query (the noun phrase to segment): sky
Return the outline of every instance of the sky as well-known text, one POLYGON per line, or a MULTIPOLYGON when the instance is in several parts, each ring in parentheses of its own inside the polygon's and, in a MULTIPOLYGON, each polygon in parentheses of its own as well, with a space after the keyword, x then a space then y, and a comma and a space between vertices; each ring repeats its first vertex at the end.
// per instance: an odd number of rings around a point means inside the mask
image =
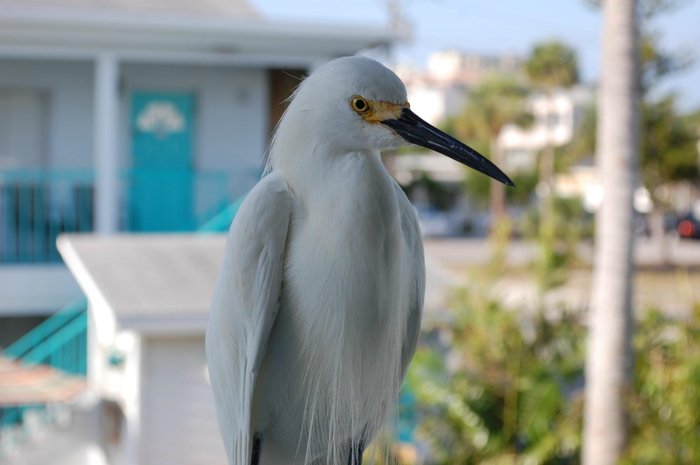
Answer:
MULTIPOLYGON (((600 13, 586 4, 585 0, 402 0, 401 4, 404 14, 413 27, 413 37, 409 43, 396 46, 394 59, 400 62, 412 62, 421 66, 431 52, 454 48, 470 52, 497 53, 514 52, 527 56, 535 43, 551 39, 561 40, 574 47, 578 54, 581 78, 585 82, 595 82, 599 74, 599 54, 601 27, 600 13)), ((670 50, 691 52, 697 63, 687 70, 665 80, 658 92, 677 92, 683 110, 700 108, 700 0, 681 0, 681 5, 674 10, 656 18, 650 28, 661 36, 661 45, 670 50)), ((334 23, 351 23, 381 26, 387 23, 387 0, 248 0, 267 18, 283 20, 334 23)))

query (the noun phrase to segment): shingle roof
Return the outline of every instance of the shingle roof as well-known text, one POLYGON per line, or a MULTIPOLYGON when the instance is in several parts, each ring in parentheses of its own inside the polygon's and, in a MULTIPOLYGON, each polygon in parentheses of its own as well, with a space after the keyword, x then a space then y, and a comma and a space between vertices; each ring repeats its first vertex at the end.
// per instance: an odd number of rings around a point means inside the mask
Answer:
POLYGON ((183 16, 194 16, 201 17, 206 16, 232 18, 238 19, 255 18, 259 16, 256 10, 244 0, 0 0, 0 8, 35 8, 50 9, 73 10, 81 12, 96 12, 132 14, 136 15, 149 14, 183 16))

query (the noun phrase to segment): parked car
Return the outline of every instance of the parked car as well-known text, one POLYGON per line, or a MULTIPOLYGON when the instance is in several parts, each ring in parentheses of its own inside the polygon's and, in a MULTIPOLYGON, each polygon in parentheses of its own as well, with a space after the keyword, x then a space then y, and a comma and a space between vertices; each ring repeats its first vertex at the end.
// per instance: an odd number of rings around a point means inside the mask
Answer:
POLYGON ((683 238, 700 239, 700 219, 699 219, 691 213, 679 218, 676 229, 680 237, 683 238))

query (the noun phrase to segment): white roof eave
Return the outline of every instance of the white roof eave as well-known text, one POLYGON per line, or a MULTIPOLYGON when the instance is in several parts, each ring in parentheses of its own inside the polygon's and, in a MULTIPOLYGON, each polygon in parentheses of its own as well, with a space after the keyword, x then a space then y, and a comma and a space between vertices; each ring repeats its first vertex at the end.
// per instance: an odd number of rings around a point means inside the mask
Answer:
POLYGON ((68 14, 64 11, 14 9, 0 12, 0 42, 5 48, 19 50, 46 47, 82 50, 87 54, 107 49, 126 56, 157 52, 188 54, 211 54, 222 57, 251 56, 287 56, 329 57, 351 54, 361 50, 391 43, 394 37, 387 29, 377 26, 366 26, 268 21, 264 19, 241 20, 154 15, 140 16, 99 12, 86 12, 82 14, 68 14))

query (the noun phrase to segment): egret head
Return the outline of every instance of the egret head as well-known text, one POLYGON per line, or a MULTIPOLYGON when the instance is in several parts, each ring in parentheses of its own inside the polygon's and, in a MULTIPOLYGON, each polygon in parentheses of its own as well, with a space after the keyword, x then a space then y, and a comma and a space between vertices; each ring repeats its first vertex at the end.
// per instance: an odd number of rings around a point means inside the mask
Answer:
POLYGON ((393 72, 376 61, 363 57, 344 57, 332 61, 318 68, 299 86, 278 129, 278 133, 284 129, 298 135, 302 133, 312 138, 321 139, 326 152, 340 154, 349 152, 393 149, 411 143, 439 152, 508 185, 513 185, 512 181, 496 166, 476 151, 426 122, 411 111, 404 84, 393 72))

